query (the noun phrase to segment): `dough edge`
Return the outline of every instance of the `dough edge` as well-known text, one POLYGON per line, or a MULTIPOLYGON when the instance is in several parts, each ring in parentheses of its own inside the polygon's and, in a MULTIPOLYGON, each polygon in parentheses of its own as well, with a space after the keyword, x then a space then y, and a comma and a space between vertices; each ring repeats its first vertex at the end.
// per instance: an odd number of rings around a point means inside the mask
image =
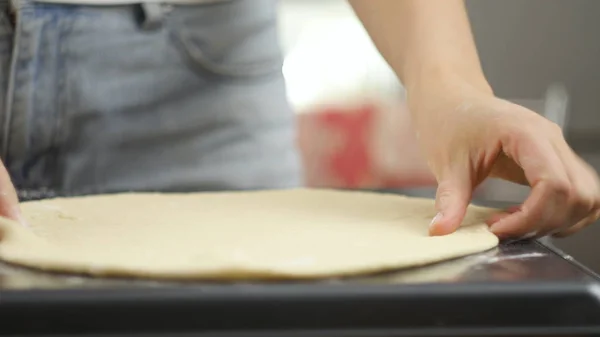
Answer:
MULTIPOLYGON (((366 277, 381 273, 393 273, 445 262, 477 253, 482 253, 490 250, 498 246, 499 240, 495 235, 484 235, 480 233, 474 237, 477 243, 440 257, 432 256, 422 259, 418 263, 392 262, 375 266, 358 269, 354 268, 333 268, 326 272, 300 271, 290 271, 286 272, 267 269, 245 268, 241 266, 237 268, 229 268, 195 271, 187 269, 157 270, 133 268, 128 267, 124 268, 117 265, 108 265, 97 267, 82 263, 65 262, 52 256, 45 258, 33 257, 25 255, 18 256, 4 250, 0 241, 0 260, 10 264, 35 270, 65 274, 76 274, 97 277, 110 277, 140 279, 150 278, 158 280, 189 281, 227 281, 250 280, 313 280, 333 278, 366 277)), ((239 193, 263 193, 299 190, 340 192, 347 193, 392 196, 399 199, 404 198, 427 200, 432 199, 408 197, 402 195, 357 191, 343 191, 327 189, 293 189, 289 190, 272 190, 231 192, 227 191, 221 192, 165 193, 154 192, 146 193, 131 192, 83 196, 75 198, 88 198, 107 197, 125 195, 131 196, 138 195, 185 195, 194 194, 199 195, 239 193)), ((0 240, 23 240, 35 244, 38 239, 35 235, 21 225, 11 220, 0 217, 0 231, 2 235, 0 240)), ((469 226, 478 227, 490 233, 485 224, 469 226)), ((490 209, 486 207, 470 205, 471 208, 490 209)), ((55 198, 50 200, 67 200, 73 198, 55 198)), ((41 201, 28 201, 24 203, 35 203, 41 201)))

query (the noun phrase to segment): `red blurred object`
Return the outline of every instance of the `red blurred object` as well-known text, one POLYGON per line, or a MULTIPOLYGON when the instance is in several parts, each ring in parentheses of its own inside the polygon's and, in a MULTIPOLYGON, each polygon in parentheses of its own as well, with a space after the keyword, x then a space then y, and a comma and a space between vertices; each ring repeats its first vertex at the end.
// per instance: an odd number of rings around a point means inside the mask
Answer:
POLYGON ((360 187, 366 183, 373 172, 372 156, 369 150, 369 140, 371 135, 375 111, 375 107, 371 106, 364 106, 356 109, 356 111, 345 112, 334 109, 327 110, 317 115, 318 122, 329 131, 338 132, 341 136, 341 143, 331 155, 324 159, 327 161, 326 166, 333 175, 340 179, 340 183, 345 187, 352 188, 356 188, 360 187))
POLYGON ((396 188, 422 186, 430 186, 435 182, 416 148, 416 140, 408 121, 403 115, 390 121, 385 118, 385 113, 402 113, 397 111, 390 112, 373 103, 364 103, 348 107, 338 106, 317 107, 314 111, 298 115, 299 143, 305 166, 305 179, 308 186, 313 187, 358 188, 396 188))

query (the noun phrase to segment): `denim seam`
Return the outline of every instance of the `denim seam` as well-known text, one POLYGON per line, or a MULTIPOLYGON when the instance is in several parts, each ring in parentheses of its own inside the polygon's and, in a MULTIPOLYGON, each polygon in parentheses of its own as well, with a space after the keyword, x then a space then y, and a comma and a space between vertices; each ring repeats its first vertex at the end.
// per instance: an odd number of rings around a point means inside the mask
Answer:
POLYGON ((68 100, 68 70, 66 58, 68 54, 67 50, 66 38, 72 29, 73 22, 72 18, 59 27, 58 51, 57 77, 57 96, 55 122, 55 128, 52 141, 57 150, 56 157, 54 177, 52 177, 53 183, 60 187, 62 184, 61 166, 63 165, 64 155, 64 146, 66 135, 69 131, 63 128, 68 128, 64 120, 68 120, 67 114, 68 100))
MULTIPOLYGON (((14 37, 11 63, 7 90, 6 94, 5 113, 3 120, 2 150, 1 154, 4 160, 7 160, 9 155, 10 127, 11 123, 16 81, 16 72, 19 55, 19 46, 21 38, 21 33, 22 23, 20 10, 16 10, 15 15, 14 37)), ((9 163, 5 163, 6 166, 9 163)))
MULTIPOLYGON (((205 53, 204 47, 200 46, 195 46, 189 35, 189 30, 169 20, 165 24, 170 44, 183 56, 185 61, 191 69, 196 71, 200 70, 212 75, 228 78, 240 79, 249 78, 254 79, 258 77, 269 77, 280 73, 283 65, 283 58, 279 54, 276 60, 259 61, 249 65, 222 65, 208 57, 205 53)), ((253 28, 258 31, 268 28, 274 22, 265 22, 260 26, 253 28)))

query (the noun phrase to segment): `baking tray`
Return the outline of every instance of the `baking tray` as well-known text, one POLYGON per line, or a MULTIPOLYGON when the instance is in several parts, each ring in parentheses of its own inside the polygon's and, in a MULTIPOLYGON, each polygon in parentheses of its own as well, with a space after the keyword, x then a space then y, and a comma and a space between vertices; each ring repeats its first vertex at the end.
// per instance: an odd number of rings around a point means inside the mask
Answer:
POLYGON ((425 267, 359 278, 337 279, 306 283, 235 283, 227 284, 154 282, 120 279, 100 279, 44 273, 3 265, 0 280, 0 335, 23 336, 74 335, 119 336, 133 334, 140 336, 400 336, 478 336, 517 335, 522 336, 555 335, 600 336, 600 288, 597 277, 568 257, 538 242, 530 241, 503 245, 491 251, 425 267))
POLYGON ((323 280, 312 282, 242 282, 229 283, 162 282, 127 279, 104 279, 82 276, 45 273, 0 263, 0 336, 241 336, 361 336, 600 336, 600 285, 598 276, 562 252, 539 241, 523 241, 503 244, 493 250, 423 267, 362 277, 323 280))

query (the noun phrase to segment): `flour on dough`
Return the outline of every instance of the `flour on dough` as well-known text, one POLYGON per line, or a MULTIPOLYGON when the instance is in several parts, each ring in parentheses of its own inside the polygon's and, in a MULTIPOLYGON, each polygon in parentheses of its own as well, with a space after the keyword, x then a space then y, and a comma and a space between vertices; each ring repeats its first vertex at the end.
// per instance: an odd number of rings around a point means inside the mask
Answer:
POLYGON ((372 273, 422 265, 488 250, 498 245, 498 240, 487 228, 483 220, 495 210, 471 206, 462 227, 451 235, 436 237, 428 236, 428 226, 435 213, 433 200, 373 193, 309 189, 291 190, 177 194, 135 193, 52 199, 22 203, 22 211, 31 228, 27 228, 5 219, 0 219, 0 259, 15 264, 47 270, 103 275, 145 277, 171 279, 318 278, 372 273))

